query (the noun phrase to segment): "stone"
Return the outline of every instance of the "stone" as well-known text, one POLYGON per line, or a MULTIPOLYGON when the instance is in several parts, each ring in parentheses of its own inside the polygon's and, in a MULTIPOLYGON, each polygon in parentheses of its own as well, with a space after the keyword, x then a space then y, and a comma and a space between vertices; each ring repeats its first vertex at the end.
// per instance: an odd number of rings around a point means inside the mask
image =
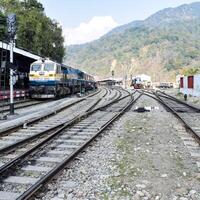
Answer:
POLYGON ((73 181, 66 181, 63 185, 64 188, 73 188, 77 186, 77 183, 73 181))
POLYGON ((133 199, 136 200, 140 200, 141 199, 139 194, 135 194, 133 199))
POLYGON ((71 193, 67 195, 67 200, 72 200, 74 196, 73 193, 71 193))
POLYGON ((184 197, 180 197, 180 200, 188 200, 188 198, 184 197))
POLYGON ((177 200, 179 198, 177 196, 173 196, 172 199, 173 200, 177 200))
POLYGON ((141 197, 144 197, 145 196, 143 192, 139 191, 137 191, 136 194, 137 194, 141 197))
POLYGON ((65 193, 63 192, 58 192, 58 196, 59 198, 63 198, 64 200, 65 197, 65 193))
POLYGON ((50 199, 53 200, 64 200, 58 197, 54 197, 50 199))
POLYGON ((139 188, 143 189, 146 188, 146 185, 142 184, 137 184, 136 187, 139 188))
POLYGON ((4 200, 17 199, 20 195, 20 193, 14 193, 10 192, 0 191, 0 200, 4 200))
POLYGON ((197 192, 194 190, 190 190, 189 194, 187 195, 191 196, 195 194, 197 192))
POLYGON ((167 176, 167 174, 162 174, 161 176, 162 178, 166 178, 167 176))

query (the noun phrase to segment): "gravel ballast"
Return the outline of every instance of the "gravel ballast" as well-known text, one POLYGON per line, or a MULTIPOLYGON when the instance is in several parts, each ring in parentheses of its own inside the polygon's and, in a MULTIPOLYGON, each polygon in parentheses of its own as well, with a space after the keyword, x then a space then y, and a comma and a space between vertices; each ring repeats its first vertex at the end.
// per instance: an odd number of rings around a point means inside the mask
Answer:
POLYGON ((190 154, 179 134, 181 128, 181 134, 187 134, 178 120, 171 114, 163 109, 161 105, 149 97, 143 96, 130 111, 123 116, 108 130, 84 152, 80 155, 58 176, 56 180, 49 183, 48 186, 34 199, 57 200, 74 200, 78 199, 101 200, 107 199, 132 200, 142 199, 146 200, 150 199, 155 200, 200 200, 200 177, 199 170, 194 159, 190 154), (142 113, 134 112, 135 107, 148 106, 152 107, 152 111, 142 113))

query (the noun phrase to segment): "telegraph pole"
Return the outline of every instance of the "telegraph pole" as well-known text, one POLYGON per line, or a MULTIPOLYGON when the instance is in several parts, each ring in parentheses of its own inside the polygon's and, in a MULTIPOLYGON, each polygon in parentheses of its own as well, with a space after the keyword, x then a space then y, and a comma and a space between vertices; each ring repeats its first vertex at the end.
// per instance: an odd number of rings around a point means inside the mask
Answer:
POLYGON ((125 89, 127 89, 127 74, 125 74, 125 89))
MULTIPOLYGON (((16 15, 14 14, 10 14, 9 16, 8 14, 7 20, 8 34, 10 42, 10 63, 13 64, 13 54, 14 42, 16 31, 16 15)), ((10 115, 14 115, 14 106, 13 89, 13 70, 14 69, 10 68, 10 115)))
POLYGON ((114 86, 114 75, 115 73, 113 69, 111 72, 112 77, 113 81, 112 79, 113 82, 112 83, 114 86))

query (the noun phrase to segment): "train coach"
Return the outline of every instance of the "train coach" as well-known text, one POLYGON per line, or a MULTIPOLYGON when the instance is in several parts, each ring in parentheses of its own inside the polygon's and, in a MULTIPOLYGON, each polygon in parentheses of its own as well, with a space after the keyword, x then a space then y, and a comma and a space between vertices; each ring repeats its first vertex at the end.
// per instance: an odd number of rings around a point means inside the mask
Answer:
POLYGON ((57 63, 53 61, 46 59, 48 60, 41 60, 35 62, 31 64, 29 77, 30 85, 30 97, 33 98, 59 98, 64 97, 69 94, 72 94, 84 91, 92 90, 92 89, 96 88, 96 84, 93 76, 90 75, 78 69, 75 69, 66 65, 57 63))

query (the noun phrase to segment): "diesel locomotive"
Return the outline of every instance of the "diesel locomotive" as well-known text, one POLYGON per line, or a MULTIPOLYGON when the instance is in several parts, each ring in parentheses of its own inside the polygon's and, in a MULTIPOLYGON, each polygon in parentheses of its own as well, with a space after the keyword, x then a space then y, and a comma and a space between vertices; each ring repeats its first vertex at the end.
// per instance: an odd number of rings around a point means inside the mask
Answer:
POLYGON ((66 65, 57 63, 48 59, 44 60, 40 60, 35 62, 31 64, 29 78, 30 97, 33 98, 59 98, 64 97, 69 94, 72 94, 80 92, 85 91, 91 90, 96 88, 96 81, 95 83, 94 77, 78 69, 76 69, 66 65))

